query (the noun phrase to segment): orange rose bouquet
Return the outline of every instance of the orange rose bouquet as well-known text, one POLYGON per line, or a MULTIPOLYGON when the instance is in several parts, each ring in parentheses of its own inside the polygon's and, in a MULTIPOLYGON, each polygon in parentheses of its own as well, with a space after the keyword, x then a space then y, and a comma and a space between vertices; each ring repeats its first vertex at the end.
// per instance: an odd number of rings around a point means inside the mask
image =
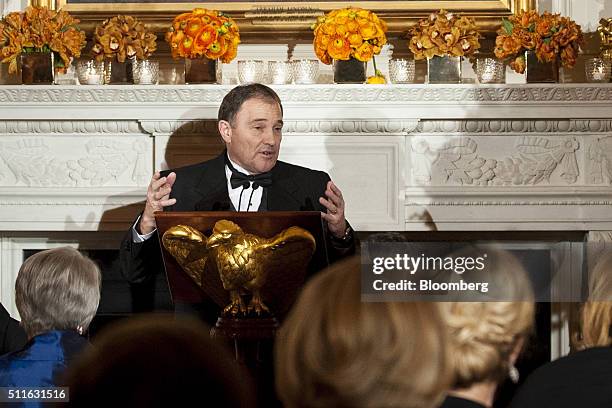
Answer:
POLYGON ((469 56, 476 52, 480 47, 479 39, 481 38, 474 20, 468 17, 456 15, 441 9, 439 12, 430 14, 429 18, 421 19, 414 27, 409 30, 409 48, 414 55, 414 60, 420 60, 437 56, 469 56))
POLYGON ((130 16, 118 15, 104 21, 95 28, 94 37, 94 44, 91 51, 93 56, 97 61, 110 60, 115 58, 119 62, 125 62, 126 58, 136 58, 140 60, 146 60, 156 49, 156 42, 157 36, 147 30, 144 24, 135 18, 130 16))
POLYGON ((563 67, 574 67, 580 48, 584 41, 581 29, 574 21, 566 17, 562 17, 558 14, 552 14, 546 11, 541 15, 534 11, 522 11, 517 14, 502 20, 502 26, 498 32, 494 51, 497 58, 502 59, 512 59, 510 65, 517 73, 524 73, 526 66, 524 51, 533 50, 540 62, 551 62, 560 57, 563 67))
POLYGON ((44 7, 27 7, 24 12, 11 12, 0 21, 0 53, 1 63, 9 63, 9 73, 17 72, 17 58, 21 53, 40 52, 53 52, 55 65, 61 67, 69 65, 72 58, 80 58, 81 50, 86 44, 85 33, 75 26, 80 22, 64 10, 54 11, 44 7))
POLYGON ((387 29, 387 24, 374 13, 368 10, 354 7, 334 10, 323 16, 319 17, 317 21, 312 27, 314 31, 314 46, 315 52, 320 61, 328 65, 334 60, 348 60, 353 57, 362 62, 367 62, 380 53, 383 46, 387 41, 386 33, 387 29))
POLYGON ((238 44, 240 43, 239 27, 233 19, 219 11, 197 8, 190 12, 181 14, 175 17, 170 28, 165 37, 170 46, 173 58, 187 58, 192 59, 203 57, 214 60, 219 59, 224 63, 228 63, 236 57, 238 44))

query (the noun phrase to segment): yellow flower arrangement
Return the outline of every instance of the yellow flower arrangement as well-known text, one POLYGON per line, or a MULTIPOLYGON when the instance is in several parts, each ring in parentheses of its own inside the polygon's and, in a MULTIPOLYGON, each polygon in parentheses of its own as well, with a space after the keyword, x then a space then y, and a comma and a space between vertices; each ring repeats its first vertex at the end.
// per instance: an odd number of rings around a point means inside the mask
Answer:
POLYGON ((539 62, 550 62, 560 57, 563 67, 573 67, 576 63, 577 56, 581 46, 584 42, 580 26, 570 19, 556 14, 545 12, 541 15, 534 11, 523 11, 504 20, 497 37, 494 51, 497 58, 504 59, 513 58, 509 66, 517 72, 524 73, 526 66, 524 55, 525 50, 534 50, 539 62))
POLYGON ((427 18, 419 20, 418 24, 409 30, 409 48, 414 55, 415 60, 420 60, 437 56, 470 56, 480 48, 479 40, 481 36, 473 19, 463 16, 459 16, 441 9, 438 13, 433 13, 427 18))
POLYGON ((156 42, 157 36, 147 30, 144 24, 132 16, 119 15, 105 20, 100 24, 96 26, 94 34, 94 44, 91 51, 93 56, 97 61, 110 60, 115 58, 119 62, 125 62, 126 58, 136 58, 140 60, 147 59, 157 49, 156 42))
POLYGON ((171 48, 172 56, 176 58, 193 58, 205 57, 211 59, 219 59, 224 63, 228 63, 236 57, 238 44, 240 43, 239 27, 233 19, 221 12, 202 8, 197 8, 190 12, 181 14, 175 17, 170 28, 165 37, 171 48))
POLYGON ((17 58, 21 53, 38 52, 52 52, 60 58, 55 58, 55 65, 60 66, 66 66, 70 64, 71 58, 79 58, 82 49, 86 44, 85 33, 75 26, 80 22, 64 10, 54 11, 44 7, 27 7, 24 12, 11 12, 0 21, 0 53, 1 63, 9 63, 9 73, 17 72, 17 58))
POLYGON ((386 34, 387 24, 374 13, 368 10, 352 7, 330 11, 327 15, 319 17, 317 21, 312 27, 314 31, 314 46, 315 52, 320 61, 328 65, 334 60, 347 60, 353 57, 360 61, 367 62, 379 53, 387 41, 386 34))

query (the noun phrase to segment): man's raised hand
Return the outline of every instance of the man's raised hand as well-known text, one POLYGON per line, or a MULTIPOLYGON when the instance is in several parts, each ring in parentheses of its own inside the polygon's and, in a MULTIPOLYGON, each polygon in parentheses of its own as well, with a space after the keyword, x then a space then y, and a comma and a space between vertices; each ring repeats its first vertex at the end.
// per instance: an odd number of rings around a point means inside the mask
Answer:
POLYGON ((342 193, 338 187, 330 180, 326 185, 325 198, 320 196, 319 200, 320 204, 326 208, 326 212, 321 213, 322 217, 328 224, 329 231, 337 238, 342 238, 345 234, 347 226, 345 216, 345 204, 342 193))
POLYGON ((161 177, 159 171, 154 174, 148 187, 145 208, 140 220, 138 228, 140 234, 145 235, 155 230, 156 226, 154 215, 155 211, 162 211, 164 207, 170 206, 176 204, 176 199, 169 197, 173 185, 176 179, 176 174, 173 172, 169 173, 166 177, 161 177))

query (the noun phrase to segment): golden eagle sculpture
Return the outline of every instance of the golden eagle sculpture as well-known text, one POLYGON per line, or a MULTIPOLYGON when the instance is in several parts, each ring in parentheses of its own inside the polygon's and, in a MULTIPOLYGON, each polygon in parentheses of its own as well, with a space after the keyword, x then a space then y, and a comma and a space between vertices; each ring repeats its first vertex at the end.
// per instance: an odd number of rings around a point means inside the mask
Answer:
POLYGON ((162 239, 163 246, 175 259, 184 271, 208 294, 215 300, 220 298, 212 274, 218 273, 223 290, 229 292, 229 304, 219 304, 223 308, 223 315, 234 317, 239 316, 270 314, 270 308, 264 303, 264 299, 274 301, 274 297, 281 294, 284 280, 291 279, 290 274, 302 279, 316 248, 315 238, 306 230, 295 226, 286 229, 271 238, 267 238, 244 232, 236 223, 226 220, 221 220, 216 222, 209 238, 193 227, 182 225, 173 226, 164 233, 162 239))

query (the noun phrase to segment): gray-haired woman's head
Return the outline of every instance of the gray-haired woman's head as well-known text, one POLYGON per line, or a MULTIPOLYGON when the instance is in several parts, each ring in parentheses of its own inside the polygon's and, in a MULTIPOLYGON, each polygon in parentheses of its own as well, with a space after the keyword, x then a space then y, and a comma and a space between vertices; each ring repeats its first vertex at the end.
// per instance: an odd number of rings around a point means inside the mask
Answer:
POLYGON ((22 319, 21 323, 30 338, 48 330, 87 329, 96 312, 100 298, 101 273, 98 267, 93 261, 76 250, 69 247, 62 247, 39 252, 30 257, 24 262, 19 271, 15 286, 16 294, 16 305, 22 319))

